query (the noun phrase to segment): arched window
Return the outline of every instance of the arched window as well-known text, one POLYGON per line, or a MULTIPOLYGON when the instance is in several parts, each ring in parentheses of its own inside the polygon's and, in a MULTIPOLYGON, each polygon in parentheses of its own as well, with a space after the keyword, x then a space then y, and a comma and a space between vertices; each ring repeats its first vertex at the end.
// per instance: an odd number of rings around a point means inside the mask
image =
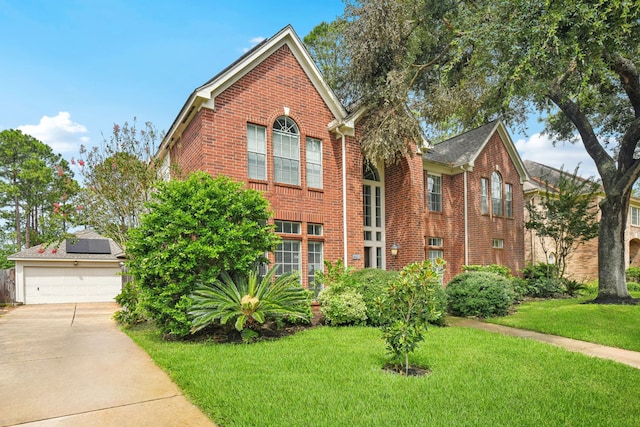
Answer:
POLYGON ((492 208, 492 212, 494 216, 503 216, 503 206, 502 179, 500 174, 496 170, 491 176, 491 190, 492 208))
POLYGON ((276 119, 273 128, 274 176, 276 182, 296 185, 300 185, 300 140, 298 127, 294 121, 288 117, 283 116, 276 119))
POLYGON ((379 173, 375 166, 371 165, 371 163, 367 161, 363 162, 363 179, 365 180, 376 181, 380 181, 380 178, 379 173))

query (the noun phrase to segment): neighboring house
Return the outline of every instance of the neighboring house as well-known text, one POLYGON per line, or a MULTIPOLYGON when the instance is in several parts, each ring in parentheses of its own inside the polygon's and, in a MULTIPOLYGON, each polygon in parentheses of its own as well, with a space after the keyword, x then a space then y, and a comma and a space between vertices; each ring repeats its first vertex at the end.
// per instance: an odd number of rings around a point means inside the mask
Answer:
POLYGON ((523 266, 523 184, 527 179, 526 171, 503 125, 498 121, 439 144, 422 156, 417 155, 388 166, 367 164, 363 159, 358 142, 358 121, 364 112, 349 114, 326 83, 306 49, 289 25, 251 50, 190 95, 163 140, 157 154, 166 178, 175 168, 183 174, 198 170, 229 176, 264 194, 271 204, 277 231, 284 241, 269 258, 279 266, 279 272, 300 270, 303 285, 313 288, 315 272, 323 268, 323 261, 343 260, 347 266, 398 269, 411 262, 441 255, 448 262, 445 280, 460 272, 463 264, 501 263, 515 271, 523 266))
MULTIPOLYGON (((598 238, 596 237, 579 246, 567 259, 567 276, 578 281, 587 281, 598 280, 598 238)), ((550 188, 557 187, 561 175, 571 176, 573 172, 558 169, 526 159, 525 164, 531 179, 525 185, 525 196, 526 204, 533 199, 533 203, 539 202, 542 195, 546 190, 548 182, 550 188)), ((630 266, 640 266, 640 198, 631 197, 629 217, 625 232, 625 252, 630 266)), ((525 230, 525 259, 527 263, 555 262, 555 253, 549 253, 546 258, 539 238, 533 230, 525 230)), ((604 195, 600 195, 596 200, 597 205, 604 195)), ((525 222, 528 218, 528 213, 525 208, 525 222)), ((601 214, 598 210, 598 219, 601 214)))
POLYGON ((99 302, 114 301, 114 297, 119 294, 122 288, 121 264, 124 255, 120 247, 110 239, 105 238, 90 230, 76 232, 77 239, 63 241, 58 248, 45 248, 41 245, 29 248, 10 256, 8 260, 15 261, 15 302, 29 304, 56 303, 99 302))

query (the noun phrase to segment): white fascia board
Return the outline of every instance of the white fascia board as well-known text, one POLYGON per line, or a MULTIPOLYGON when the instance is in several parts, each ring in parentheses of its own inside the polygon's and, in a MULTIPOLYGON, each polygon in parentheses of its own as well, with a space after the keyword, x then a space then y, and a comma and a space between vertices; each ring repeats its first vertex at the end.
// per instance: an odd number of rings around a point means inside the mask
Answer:
POLYGON ((268 41, 255 52, 242 59, 232 67, 227 70, 213 81, 197 89, 194 96, 203 100, 210 100, 231 86, 274 53, 285 44, 289 47, 308 77, 335 117, 341 119, 346 117, 346 111, 324 80, 319 70, 292 28, 288 27, 268 41))
POLYGON ((523 184, 530 179, 528 172, 509 134, 501 120, 499 119, 497 129, 505 147, 520 176, 520 183, 523 184))
POLYGON ((474 169, 472 164, 460 166, 456 166, 440 163, 434 162, 427 160, 423 159, 423 170, 427 170, 428 172, 432 172, 436 174, 448 175, 452 176, 457 175, 466 171, 470 172, 474 169))

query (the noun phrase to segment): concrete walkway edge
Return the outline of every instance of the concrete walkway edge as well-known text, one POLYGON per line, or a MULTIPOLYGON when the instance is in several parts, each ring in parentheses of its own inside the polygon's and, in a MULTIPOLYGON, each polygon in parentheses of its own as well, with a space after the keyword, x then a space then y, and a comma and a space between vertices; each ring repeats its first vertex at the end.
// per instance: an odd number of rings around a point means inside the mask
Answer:
POLYGON ((555 345, 574 352, 579 352, 591 356, 611 360, 640 369, 640 352, 632 351, 578 340, 559 336, 545 334, 543 333, 488 323, 476 319, 466 318, 457 318, 449 317, 449 322, 451 326, 456 326, 473 328, 506 335, 531 339, 555 345))

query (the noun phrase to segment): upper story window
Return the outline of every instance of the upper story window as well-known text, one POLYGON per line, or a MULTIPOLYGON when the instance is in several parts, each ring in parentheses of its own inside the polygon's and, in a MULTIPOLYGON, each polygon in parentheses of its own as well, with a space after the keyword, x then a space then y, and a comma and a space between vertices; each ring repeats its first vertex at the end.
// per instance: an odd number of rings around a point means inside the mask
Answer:
POLYGON ((503 212, 503 208, 502 201, 503 203, 502 186, 502 177, 496 170, 491 177, 491 199, 492 201, 491 206, 493 215, 498 216, 502 216, 503 212))
POLYGON ((307 223, 307 234, 310 236, 322 236, 323 234, 323 228, 322 224, 307 223))
POLYGON ((442 177, 440 176, 428 174, 428 207, 430 211, 438 212, 442 212, 442 177))
POLYGON ((505 216, 511 218, 513 217, 513 188, 512 184, 505 184, 505 216))
POLYGON ((488 186, 488 179, 486 178, 481 178, 481 213, 484 214, 489 214, 489 206, 488 199, 489 195, 488 186))
POLYGON ((247 139, 248 161, 248 176, 250 179, 267 180, 266 169, 266 128, 252 124, 247 124, 247 139))
POLYGON ((635 226, 640 226, 640 208, 635 207, 631 207, 630 209, 631 217, 631 224, 635 226))
POLYGON ((306 145, 306 164, 307 186, 313 188, 322 188, 322 141, 314 138, 307 138, 306 145))
POLYGON ((286 234, 301 234, 301 223, 297 222, 285 221, 276 220, 275 222, 276 228, 276 232, 286 234))
POLYGON ((298 127, 294 121, 288 117, 278 117, 273 126, 274 173, 274 178, 276 182, 295 185, 300 185, 300 139, 298 127))
POLYGON ((502 239, 498 239, 494 238, 492 241, 492 248, 497 249, 503 249, 504 247, 504 240, 502 239))

